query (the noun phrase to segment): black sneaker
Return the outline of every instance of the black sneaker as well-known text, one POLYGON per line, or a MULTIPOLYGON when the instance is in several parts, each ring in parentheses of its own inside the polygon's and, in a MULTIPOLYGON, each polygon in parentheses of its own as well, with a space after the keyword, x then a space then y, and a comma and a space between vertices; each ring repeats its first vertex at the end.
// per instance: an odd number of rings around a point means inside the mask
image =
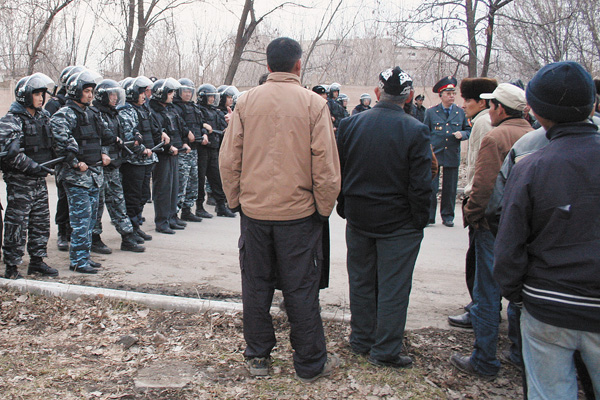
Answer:
POLYGON ((112 253, 112 249, 110 249, 107 245, 103 243, 99 234, 93 234, 92 236, 92 240, 91 251, 96 253, 103 254, 110 254, 112 253))
POLYGON ((7 279, 11 279, 15 280, 18 279, 22 279, 23 277, 19 272, 17 266, 7 265, 6 267, 5 276, 3 276, 7 279))
POLYGON ((35 273, 40 274, 45 276, 54 277, 59 275, 58 270, 55 269, 48 266, 43 260, 39 262, 30 262, 28 268, 27 274, 30 275, 35 273))
POLYGON ((325 363, 323 369, 320 373, 313 377, 309 378, 302 378, 296 374, 297 379, 304 383, 311 383, 322 377, 325 377, 331 375, 335 369, 339 367, 341 363, 340 359, 335 355, 329 354, 325 363))
POLYGON ((270 366, 271 362, 269 358, 259 357, 255 357, 253 358, 249 358, 245 361, 248 368, 249 372, 252 376, 269 376, 270 366))
POLYGON ((412 366, 413 360, 408 356, 398 355, 395 360, 387 361, 380 360, 376 359, 371 356, 368 357, 367 361, 372 364, 378 366, 388 367, 395 368, 408 368, 412 366))

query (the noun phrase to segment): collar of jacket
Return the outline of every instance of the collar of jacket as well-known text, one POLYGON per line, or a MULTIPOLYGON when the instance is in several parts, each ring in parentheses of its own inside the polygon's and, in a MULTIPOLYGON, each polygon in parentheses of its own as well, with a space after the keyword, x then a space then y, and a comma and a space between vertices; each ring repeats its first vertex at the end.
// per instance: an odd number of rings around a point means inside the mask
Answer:
POLYGON ((375 108, 385 108, 400 111, 405 114, 403 107, 393 103, 385 101, 379 101, 372 107, 375 108))
POLYGON ((486 108, 482 110, 473 117, 471 121, 471 125, 473 125, 476 121, 485 117, 485 116, 489 116, 489 108, 486 108))
POLYGON ((583 122, 565 123, 558 124, 549 129, 546 133, 546 137, 551 140, 561 137, 570 135, 589 134, 598 134, 598 128, 595 124, 585 121, 581 121, 583 122))
POLYGON ((84 106, 83 109, 80 104, 71 99, 68 99, 65 105, 77 111, 78 112, 84 113, 88 106, 84 106))
POLYGON ((9 110, 12 114, 23 114, 29 116, 27 117, 31 117, 31 115, 23 105, 15 101, 16 102, 11 103, 9 110))
POLYGON ((159 113, 165 110, 166 108, 166 104, 164 104, 156 100, 152 99, 151 99, 149 103, 150 108, 151 108, 159 113))
POLYGON ((271 72, 268 77, 267 82, 271 81, 278 82, 295 83, 299 85, 300 85, 300 77, 297 75, 292 73, 282 72, 271 72))

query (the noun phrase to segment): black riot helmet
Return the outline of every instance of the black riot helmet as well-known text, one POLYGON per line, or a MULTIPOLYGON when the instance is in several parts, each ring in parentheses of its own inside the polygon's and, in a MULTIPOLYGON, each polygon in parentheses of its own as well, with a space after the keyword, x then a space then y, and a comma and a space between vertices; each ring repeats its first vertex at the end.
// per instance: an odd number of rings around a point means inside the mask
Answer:
POLYGON ((84 70, 86 68, 82 66, 69 66, 65 68, 64 68, 61 73, 59 79, 61 86, 66 87, 67 82, 70 77, 75 74, 84 70))
POLYGON ((99 103, 104 106, 115 108, 118 106, 123 105, 125 101, 125 92, 123 88, 115 81, 110 79, 105 79, 98 83, 95 89, 94 99, 99 103))
POLYGON ((181 86, 180 87, 177 91, 175 97, 181 100, 182 98, 182 93, 188 91, 186 92, 191 92, 191 98, 187 101, 191 101, 193 100, 193 96, 195 92, 195 86, 193 82, 189 79, 185 78, 182 78, 178 80, 178 81, 181 86))
POLYGON ((342 93, 340 93, 336 99, 336 101, 340 104, 345 107, 344 102, 345 101, 346 101, 346 105, 349 100, 349 98, 346 94, 342 93))
POLYGON ((337 98, 333 96, 333 93, 337 91, 339 96, 339 94, 341 90, 341 86, 339 83, 335 83, 335 82, 329 86, 328 95, 331 98, 337 98))
POLYGON ((360 97, 360 103, 364 106, 370 105, 372 99, 369 93, 362 93, 360 97), (367 102, 368 100, 368 104, 367 102))
POLYGON ((220 95, 217 90, 216 87, 210 84, 204 84, 199 86, 197 90, 197 102, 202 105, 213 105, 215 106, 219 104, 220 95), (213 96, 214 98, 213 102, 209 104, 208 99, 209 96, 213 96))
POLYGON ((141 93, 145 92, 148 87, 152 87, 153 85, 152 81, 148 78, 144 76, 139 76, 136 78, 132 78, 131 82, 126 82, 124 87, 126 95, 126 100, 130 102, 137 103, 141 93))
POLYGON ((154 82, 152 89, 151 99, 158 101, 162 103, 167 103, 168 99, 168 95, 170 92, 177 91, 181 86, 178 81, 173 78, 168 78, 166 79, 160 79, 154 82))
POLYGON ((86 69, 69 77, 66 89, 68 98, 79 102, 81 99, 83 94, 83 90, 89 87, 94 87, 103 79, 100 75, 94 71, 86 69))
POLYGON ((45 93, 53 89, 55 85, 54 81, 46 75, 42 73, 36 73, 30 76, 27 76, 19 80, 15 88, 15 97, 17 102, 27 108, 33 108, 33 94, 39 92, 45 93))
POLYGON ((220 94, 220 97, 219 106, 224 107, 225 107, 226 102, 228 97, 234 98, 236 96, 240 93, 238 89, 234 86, 221 85, 217 90, 220 94))

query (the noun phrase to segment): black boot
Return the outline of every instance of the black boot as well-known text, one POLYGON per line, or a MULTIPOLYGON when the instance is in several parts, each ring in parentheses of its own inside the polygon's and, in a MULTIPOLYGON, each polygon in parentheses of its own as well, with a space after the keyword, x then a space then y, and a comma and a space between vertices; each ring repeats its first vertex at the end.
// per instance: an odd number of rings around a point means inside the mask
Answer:
POLYGON ((89 258, 88 263, 90 267, 98 269, 102 267, 102 264, 94 261, 90 259, 89 258))
POLYGON ((196 215, 192 214, 191 209, 189 208, 183 208, 181 214, 181 219, 185 221, 196 222, 201 222, 202 218, 196 215))
POLYGON ((213 206, 217 205, 216 201, 212 195, 213 194, 208 194, 206 203, 207 205, 211 205, 213 206))
POLYGON ((137 227, 138 228, 134 228, 134 233, 135 231, 136 235, 143 239, 144 241, 148 241, 152 240, 152 236, 144 232, 141 228, 137 227))
POLYGON ((58 233, 57 246, 59 251, 68 251, 69 249, 69 240, 66 226, 62 225, 60 225, 58 229, 58 233))
POLYGON ((203 208, 202 204, 198 205, 197 203, 195 215, 204 219, 208 219, 213 218, 213 214, 212 214, 208 212, 203 208))
POLYGON ((176 215, 175 216, 175 223, 178 225, 185 227, 187 226, 187 223, 185 222, 176 215))
POLYGON ((6 265, 5 278, 8 279, 22 279, 23 277, 18 271, 18 270, 17 266, 11 265, 6 265))
POLYGON ((133 232, 134 238, 137 244, 144 244, 145 242, 146 241, 137 234, 138 233, 133 232))
POLYGON ((41 257, 32 257, 29 264, 27 274, 30 275, 36 273, 46 276, 54 277, 60 275, 56 269, 50 267, 45 263, 41 257))
POLYGON ((130 234, 126 234, 122 235, 122 239, 121 248, 122 251, 129 251, 136 252, 140 253, 145 251, 145 247, 138 244, 135 238, 135 234, 133 233, 128 233, 130 234))
POLYGON ((235 217, 235 213, 234 213, 226 206, 224 202, 219 202, 221 203, 218 203, 215 209, 217 216, 221 216, 226 217, 233 218, 235 217))
POLYGON ((112 249, 111 249, 103 243, 99 234, 93 234, 92 236, 92 240, 91 251, 96 253, 103 254, 110 254, 112 253, 112 249))

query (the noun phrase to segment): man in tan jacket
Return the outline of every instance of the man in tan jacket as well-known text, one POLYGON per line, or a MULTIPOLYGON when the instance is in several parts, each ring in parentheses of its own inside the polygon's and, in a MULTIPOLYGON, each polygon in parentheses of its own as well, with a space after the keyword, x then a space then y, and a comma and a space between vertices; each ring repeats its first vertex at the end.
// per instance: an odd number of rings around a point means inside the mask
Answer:
POLYGON ((301 381, 308 382, 330 374, 339 364, 339 358, 327 354, 323 329, 319 308, 319 284, 323 259, 322 239, 324 223, 331 213, 340 190, 341 178, 339 160, 329 111, 325 99, 300 86, 301 57, 302 51, 298 42, 289 38, 277 38, 267 46, 267 61, 270 73, 266 83, 251 90, 239 99, 225 134, 220 153, 219 162, 224 191, 230 207, 241 213, 241 233, 239 242, 242 283, 244 334, 247 346, 244 353, 251 375, 265 375, 269 374, 270 352, 277 343, 269 312, 276 283, 282 289, 286 308, 289 317, 296 375, 301 381))

